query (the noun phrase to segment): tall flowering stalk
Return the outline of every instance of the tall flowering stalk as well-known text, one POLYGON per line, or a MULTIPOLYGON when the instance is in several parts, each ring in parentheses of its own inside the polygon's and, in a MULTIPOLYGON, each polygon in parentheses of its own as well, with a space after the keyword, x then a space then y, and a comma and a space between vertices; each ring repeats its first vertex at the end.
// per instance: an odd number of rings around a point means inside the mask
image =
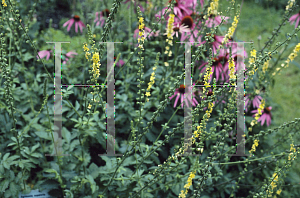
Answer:
POLYGON ((262 114, 262 110, 264 109, 265 103, 264 99, 262 99, 261 103, 258 109, 258 111, 255 115, 255 120, 252 120, 251 123, 251 127, 249 127, 249 131, 252 131, 252 127, 256 124, 257 124, 257 121, 262 114))
POLYGON ((217 15, 218 5, 218 0, 212 0, 214 1, 210 3, 210 7, 208 7, 207 13, 209 13, 205 16, 202 17, 205 19, 209 18, 210 15, 217 15))
MULTIPOLYGON (((233 58, 231 57, 228 62, 229 62, 229 66, 230 74, 229 73, 230 79, 231 79, 235 80, 236 78, 235 73, 234 75, 235 70, 235 66, 233 58)), ((233 85, 235 85, 234 81, 232 84, 233 85)))
MULTIPOLYGON (((207 67, 206 68, 206 72, 204 78, 204 82, 203 93, 205 93, 206 89, 207 86, 208 88, 212 86, 209 85, 210 79, 211 78, 213 73, 212 70, 212 66, 211 66, 213 61, 215 60, 213 59, 212 58, 212 52, 210 48, 210 59, 207 67)), ((203 101, 204 95, 204 94, 201 97, 203 101)))
POLYGON ((233 22, 231 27, 229 28, 228 32, 225 36, 223 42, 222 40, 222 44, 225 44, 229 42, 229 39, 231 39, 234 33, 236 28, 237 28, 237 26, 239 19, 239 14, 236 14, 238 15, 234 17, 234 22, 233 22))
POLYGON ((192 171, 194 172, 191 172, 188 178, 187 183, 188 184, 185 184, 184 188, 187 190, 183 191, 185 190, 181 190, 181 193, 179 194, 179 198, 185 198, 187 193, 188 193, 188 190, 192 184, 192 180, 195 176, 196 171, 192 171))
POLYGON ((259 140, 255 139, 251 149, 249 152, 250 153, 252 153, 256 151, 256 147, 258 147, 258 144, 259 140))
POLYGON ((99 69, 101 64, 100 63, 99 54, 98 52, 94 52, 92 59, 91 59, 93 63, 92 67, 93 77, 95 82, 100 75, 100 71, 99 69))
MULTIPOLYGON (((289 66, 289 62, 293 61, 295 57, 296 57, 298 52, 300 49, 300 43, 298 43, 291 54, 289 55, 287 60, 285 61, 286 65, 283 64, 285 63, 281 64, 282 69, 283 68, 287 68, 289 66)), ((273 76, 277 74, 276 73, 277 71, 278 73, 281 68, 278 67, 274 73, 272 74, 273 76)))
MULTIPOLYGON (((148 86, 146 94, 145 93, 146 97, 148 97, 151 96, 150 91, 151 88, 155 81, 154 82, 155 78, 155 70, 157 69, 157 65, 159 60, 160 51, 159 53, 158 51, 156 59, 156 63, 154 67, 153 66, 153 71, 150 78, 150 83, 149 81, 148 86)), ((150 99, 146 98, 147 100, 148 103, 150 101, 148 100, 150 99)))
POLYGON ((286 7, 287 12, 293 5, 295 2, 295 0, 289 0, 288 5, 286 7))
POLYGON ((209 117, 210 117, 213 110, 214 103, 212 102, 211 101, 208 105, 208 110, 206 110, 206 115, 205 113, 203 119, 205 119, 205 121, 203 122, 200 123, 200 126, 197 126, 197 130, 195 131, 194 132, 194 136, 192 136, 192 143, 194 144, 196 139, 194 138, 198 138, 202 132, 205 127, 206 127, 205 125, 206 123, 204 122, 207 121, 208 121, 209 117))
POLYGON ((86 53, 85 52, 85 57, 88 61, 89 60, 90 52, 89 51, 89 47, 88 49, 86 42, 83 47, 83 48, 86 53))
MULTIPOLYGON (((173 41, 173 37, 172 35, 173 31, 173 27, 174 19, 175 15, 174 14, 170 14, 169 20, 168 21, 167 36, 166 43, 167 41, 169 45, 172 46, 173 46, 172 39, 173 41)), ((172 54, 172 51, 171 51, 169 46, 166 46, 166 49, 165 54, 168 54, 169 58, 172 54)), ((167 64, 166 66, 168 66, 167 64)))
MULTIPOLYGON (((265 61, 262 69, 263 73, 265 73, 269 66, 269 62, 270 60, 269 58, 266 62, 265 61)), ((271 52, 267 53, 269 54, 270 57, 271 52)))
MULTIPOLYGON (((256 60, 256 56, 257 52, 255 49, 252 49, 252 51, 250 53, 251 58, 249 58, 249 64, 254 64, 256 60)), ((257 68, 253 68, 253 69, 249 71, 249 75, 252 75, 250 76, 254 75, 254 72, 256 72, 257 68)))
MULTIPOLYGON (((277 165, 275 169, 275 171, 270 179, 270 183, 271 182, 266 188, 266 193, 264 196, 264 198, 271 197, 274 191, 274 190, 277 186, 279 177, 281 174, 280 172, 281 172, 283 168, 282 167, 280 171, 277 165)), ((290 139, 292 140, 292 144, 290 144, 290 154, 288 155, 288 159, 289 160, 285 161, 285 165, 284 168, 287 168, 291 166, 292 161, 296 159, 298 151, 294 148, 294 142, 292 136, 289 134, 290 139)), ((280 194, 282 190, 280 189, 276 191, 276 194, 280 194)), ((272 197, 277 198, 276 197, 276 195, 272 197)))
POLYGON ((140 22, 139 27, 139 35, 138 42, 139 46, 138 47, 142 50, 144 50, 143 45, 145 38, 145 34, 144 30, 145 32, 144 28, 145 26, 143 17, 139 17, 139 24, 140 22))

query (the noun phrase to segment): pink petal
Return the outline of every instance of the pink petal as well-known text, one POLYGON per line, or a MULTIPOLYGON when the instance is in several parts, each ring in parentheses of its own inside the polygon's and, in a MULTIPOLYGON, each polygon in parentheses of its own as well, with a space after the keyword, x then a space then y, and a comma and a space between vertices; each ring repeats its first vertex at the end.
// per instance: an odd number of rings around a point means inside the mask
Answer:
POLYGON ((261 122, 262 120, 261 126, 263 126, 264 122, 265 124, 266 118, 266 114, 264 112, 261 117, 261 122))
POLYGON ((300 15, 297 19, 296 23, 295 24, 295 30, 297 28, 299 23, 300 17, 300 15))
POLYGON ((177 95, 174 105, 174 109, 176 107, 178 100, 180 96, 180 94, 177 94, 177 95))
MULTIPOLYGON (((38 51, 38 55, 39 55, 41 59, 47 55, 46 51, 47 52, 48 51, 44 50, 39 52, 38 51)), ((37 57, 38 59, 38 56, 37 57)))
POLYGON ((74 19, 70 19, 70 20, 67 30, 69 32, 72 25, 73 25, 74 21, 74 19))
POLYGON ((49 60, 50 56, 50 52, 48 50, 47 52, 47 56, 46 60, 49 60))
MULTIPOLYGON (((185 101, 187 107, 189 107, 188 100, 188 99, 183 100, 185 101)), ((182 104, 183 106, 183 103, 182 104)))
POLYGON ((298 16, 298 14, 294 14, 296 15, 292 15, 289 20, 289 22, 294 22, 298 16))
POLYGON ((184 98, 182 94, 181 97, 181 103, 183 109, 183 100, 184 98))
POLYGON ((63 24, 63 27, 67 26, 71 21, 69 20, 63 24))
POLYGON ((78 22, 75 22, 75 31, 77 34, 78 30, 78 22))

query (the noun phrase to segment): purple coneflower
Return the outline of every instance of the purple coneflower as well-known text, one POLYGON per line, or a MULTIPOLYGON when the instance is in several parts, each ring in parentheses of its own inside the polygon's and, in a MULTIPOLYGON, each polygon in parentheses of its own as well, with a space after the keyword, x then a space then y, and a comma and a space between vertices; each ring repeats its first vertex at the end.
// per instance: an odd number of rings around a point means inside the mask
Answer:
POLYGON ((222 19, 223 17, 225 21, 224 20, 223 24, 227 24, 227 19, 228 21, 229 17, 227 17, 219 15, 216 16, 212 14, 212 16, 211 14, 205 23, 206 26, 210 28, 218 26, 221 23, 222 19))
MULTIPOLYGON (((213 39, 214 37, 214 42, 212 42, 212 50, 215 55, 217 51, 217 48, 221 45, 224 38, 224 36, 222 36, 212 35, 213 39)), ((207 36, 211 35, 212 34, 208 34, 207 32, 207 36)), ((205 40, 204 43, 206 42, 205 40)))
POLYGON ((179 88, 176 88, 174 95, 173 94, 170 98, 169 96, 170 101, 173 97, 177 96, 174 104, 174 108, 176 107, 179 97, 181 97, 181 105, 183 109, 183 101, 184 99, 187 106, 188 108, 189 106, 188 101, 194 106, 195 106, 199 103, 198 102, 195 98, 195 94, 193 92, 193 98, 191 101, 191 91, 190 91, 187 93, 185 93, 185 85, 181 84, 179 88), (186 96, 187 98, 184 97, 186 96))
POLYGON ((291 16, 289 20, 289 21, 291 24, 292 25, 294 21, 296 21, 295 26, 295 30, 299 24, 300 16, 300 9, 299 12, 296 14, 291 16))
MULTIPOLYGON (((156 31, 155 33, 150 31, 152 31, 150 28, 146 27, 144 29, 144 35, 146 38, 147 40, 147 38, 151 38, 153 36, 158 36, 160 31, 161 30, 156 31), (149 34, 149 36, 147 37, 146 36, 149 34)), ((134 37, 136 40, 137 34, 140 39, 141 37, 139 35, 139 28, 137 28, 134 32, 133 38, 134 37)))
POLYGON ((102 28, 104 24, 107 17, 108 19, 110 12, 108 9, 104 9, 104 10, 100 12, 96 12, 96 17, 94 21, 95 23, 96 21, 96 26, 100 26, 98 25, 100 24, 102 28), (99 17, 97 16, 100 15, 99 17))
POLYGON ((50 60, 49 59, 52 52, 52 50, 50 49, 46 50, 40 51, 38 53, 39 57, 38 55, 37 58, 38 60, 40 55, 40 57, 41 59, 45 57, 46 55, 46 60, 50 60))
MULTIPOLYGON (((218 57, 216 58, 212 58, 216 61, 212 63, 212 71, 213 73, 210 78, 210 83, 212 80, 212 76, 215 72, 216 80, 217 81, 218 81, 221 74, 222 80, 222 81, 226 80, 228 78, 228 74, 229 66, 228 68, 229 63, 228 62, 228 58, 229 58, 227 53, 225 49, 221 49, 218 57)), ((204 62, 203 65, 202 63, 198 69, 202 68, 200 72, 203 73, 207 70, 206 69, 205 65, 209 64, 207 63, 209 62, 204 62)))
MULTIPOLYGON (((265 122, 266 121, 268 127, 271 123, 271 120, 272 116, 271 112, 272 108, 270 105, 269 107, 267 107, 262 110, 262 114, 258 120, 256 121, 260 122, 261 120, 261 125, 262 127, 265 122)), ((259 111, 257 110, 252 110, 251 113, 256 113, 253 115, 251 116, 254 117, 256 116, 254 115, 259 111)))
MULTIPOLYGON (((125 63, 122 59, 118 59, 120 60, 116 63, 116 66, 120 67, 124 65, 125 63)), ((114 62, 116 59, 116 57, 114 57, 114 62)))
MULTIPOLYGON (((252 104, 254 108, 259 108, 260 102, 261 104, 262 97, 258 95, 256 95, 252 101, 252 104)), ((247 94, 245 97, 245 108, 246 112, 248 111, 247 106, 248 108, 248 104, 250 104, 249 101, 250 101, 249 96, 251 94, 247 94)))
POLYGON ((63 64, 66 64, 69 59, 70 58, 74 58, 73 53, 75 55, 79 55, 75 52, 69 51, 71 52, 66 53, 65 55, 66 57, 64 61, 63 60, 63 64))
MULTIPOLYGON (((186 26, 183 24, 179 25, 181 24, 177 22, 178 23, 174 23, 173 30, 172 34, 170 35, 174 36, 175 34, 178 39, 178 33, 184 34, 184 32, 190 32, 190 28, 189 30, 188 26, 186 26)), ((167 35, 167 33, 164 33, 164 35, 167 35)))
MULTIPOLYGON (((206 97, 202 100, 207 100, 207 97, 211 96, 212 94, 213 96, 213 92, 211 88, 209 88, 205 90, 209 92, 206 93, 206 97)), ((200 93, 199 96, 203 95, 203 88, 200 88, 200 93)), ((215 106, 216 101, 218 104, 219 100, 215 101, 213 103, 215 106)), ((207 107, 204 107, 203 109, 204 111, 207 110, 207 107)), ((225 104, 226 103, 223 99, 222 102, 223 103, 225 104)), ((199 92, 199 91, 197 92, 198 94, 199 92)), ((200 99, 201 101, 201 96, 200 99)))
POLYGON ((69 32, 71 27, 75 21, 75 31, 77 34, 78 30, 78 25, 82 34, 82 28, 85 27, 85 24, 81 21, 79 16, 77 15, 73 15, 75 16, 63 24, 63 28, 64 27, 68 25, 67 31, 69 32))
POLYGON ((198 36, 198 30, 194 27, 196 27, 196 25, 193 20, 191 16, 189 15, 185 15, 187 16, 181 17, 181 24, 187 26, 187 28, 191 31, 186 32, 186 35, 184 34, 181 35, 181 42, 185 41, 186 38, 188 38, 189 42, 195 42, 196 38, 197 40, 197 46, 202 44, 206 42, 205 41, 201 42, 201 36, 198 36))
MULTIPOLYGON (((178 16, 179 17, 183 17, 183 16, 192 14, 192 11, 189 9, 187 8, 192 8, 192 6, 193 0, 186 0, 188 1, 180 0, 176 0, 176 2, 174 8, 174 14, 178 16)), ((159 13, 155 15, 156 19, 158 17, 160 19, 161 14, 164 14, 166 9, 169 7, 166 7, 161 10, 163 11, 157 12, 159 13)), ((168 17, 168 12, 170 12, 170 8, 166 13, 165 19, 168 20, 169 16, 168 17)), ((179 22, 175 16, 175 22, 179 22)), ((170 0, 167 2, 169 3, 172 1, 170 0)))

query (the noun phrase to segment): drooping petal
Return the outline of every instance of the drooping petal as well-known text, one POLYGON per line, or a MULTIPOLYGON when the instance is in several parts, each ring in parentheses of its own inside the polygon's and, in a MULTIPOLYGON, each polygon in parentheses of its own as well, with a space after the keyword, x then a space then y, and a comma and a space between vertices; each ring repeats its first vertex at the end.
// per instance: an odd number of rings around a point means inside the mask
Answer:
POLYGON ((300 16, 299 16, 296 21, 295 26, 295 30, 297 28, 299 24, 300 16))
POLYGON ((47 54, 46 52, 48 51, 44 50, 39 52, 38 53, 37 59, 38 57, 39 59, 39 55, 41 59, 45 57, 47 54))
POLYGON ((180 94, 177 94, 177 95, 174 105, 174 109, 176 107, 178 100, 180 96, 180 94))
POLYGON ((98 16, 99 12, 96 12, 95 16, 96 15, 94 22, 98 21, 98 16))
POLYGON ((70 22, 71 19, 69 20, 63 24, 63 27, 67 26, 70 22))
POLYGON ((78 30, 78 22, 75 22, 75 31, 77 34, 78 30))
POLYGON ((266 118, 266 114, 264 113, 263 113, 260 118, 261 118, 261 126, 263 126, 265 122, 266 118))
POLYGON ((70 19, 70 20, 67 30, 69 32, 72 25, 73 25, 74 21, 74 19, 70 19))
POLYGON ((181 93, 181 103, 183 109, 183 101, 184 97, 181 93))
MULTIPOLYGON (((189 104, 188 104, 188 99, 184 99, 185 102, 187 107, 189 107, 189 104)), ((181 96, 184 97, 184 96, 181 96)), ((182 105, 183 105, 183 102, 182 105)), ((190 98, 189 99, 190 99, 190 98)))
POLYGON ((50 56, 50 52, 48 51, 47 50, 47 55, 46 60, 49 60, 50 56))

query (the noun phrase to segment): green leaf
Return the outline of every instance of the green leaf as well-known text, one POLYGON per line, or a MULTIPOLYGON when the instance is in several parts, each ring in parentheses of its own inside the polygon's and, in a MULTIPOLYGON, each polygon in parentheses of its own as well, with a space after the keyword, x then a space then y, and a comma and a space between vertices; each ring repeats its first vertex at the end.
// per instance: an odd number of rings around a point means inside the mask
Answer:
POLYGON ((38 142, 36 145, 32 147, 31 152, 32 154, 40 145, 38 142))
POLYGON ((50 133, 39 131, 35 132, 34 132, 37 136, 43 139, 50 140, 52 139, 50 135, 50 133))
POLYGON ((27 53, 23 54, 23 60, 26 61, 31 60, 29 59, 35 58, 30 54, 32 53, 26 52, 27 53))
POLYGON ((67 91, 69 91, 72 87, 73 89, 74 85, 69 86, 67 87, 67 91))
POLYGON ((93 179, 97 178, 99 174, 99 170, 98 166, 94 163, 93 163, 89 166, 88 170, 90 175, 92 175, 93 179))
POLYGON ((71 134, 64 126, 62 129, 62 136, 66 141, 69 145, 70 144, 71 138, 71 134))
POLYGON ((8 157, 10 154, 11 153, 6 153, 3 157, 3 161, 5 161, 8 157))
POLYGON ((79 102, 77 100, 75 103, 75 108, 78 112, 78 110, 80 106, 79 102))
POLYGON ((9 183, 9 180, 3 180, 5 181, 1 182, 0 187, 0 192, 4 192, 8 187, 9 183))
POLYGON ((3 166, 7 169, 11 168, 10 167, 10 165, 5 161, 3 161, 3 166))
POLYGON ((11 193, 11 194, 15 194, 17 191, 17 187, 14 182, 11 182, 10 185, 9 189, 11 193))
POLYGON ((11 139, 15 142, 17 142, 17 139, 15 137, 11 137, 11 139))

